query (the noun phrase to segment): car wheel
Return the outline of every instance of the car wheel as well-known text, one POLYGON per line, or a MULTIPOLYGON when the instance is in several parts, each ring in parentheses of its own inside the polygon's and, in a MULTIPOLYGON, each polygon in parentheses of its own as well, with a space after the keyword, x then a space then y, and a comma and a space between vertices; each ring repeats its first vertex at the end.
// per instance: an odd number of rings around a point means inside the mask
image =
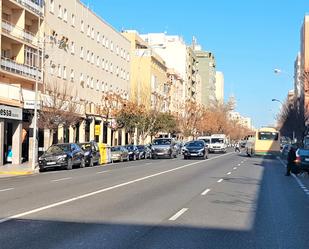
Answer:
POLYGON ((175 153, 174 158, 177 158, 177 153, 175 153))
POLYGON ((89 163, 89 167, 93 167, 94 165, 94 163, 93 158, 91 158, 89 163))
POLYGON ((170 153, 169 158, 170 159, 174 158, 173 157, 172 153, 170 153))
POLYGON ((67 166, 66 165, 66 170, 72 170, 72 165, 73 167, 72 163, 72 159, 70 159, 72 158, 68 159, 67 166))
POLYGON ((184 160, 187 160, 188 159, 187 156, 184 156, 184 160))
POLYGON ((46 171, 45 168, 41 167, 40 166, 39 172, 43 172, 46 171))
POLYGON ((86 159, 82 158, 80 164, 80 168, 85 168, 85 160, 86 159))
POLYGON ((124 160, 122 156, 121 155, 120 162, 123 162, 124 160))

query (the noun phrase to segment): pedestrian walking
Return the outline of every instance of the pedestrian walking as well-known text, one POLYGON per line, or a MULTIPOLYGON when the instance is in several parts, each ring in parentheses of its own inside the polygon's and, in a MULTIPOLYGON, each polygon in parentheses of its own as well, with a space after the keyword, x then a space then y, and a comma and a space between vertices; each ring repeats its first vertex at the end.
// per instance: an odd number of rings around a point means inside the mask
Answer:
POLYGON ((293 167, 295 167, 296 153, 296 149, 294 145, 292 145, 288 153, 287 160, 287 170, 285 175, 288 176, 290 176, 292 168, 293 167))
POLYGON ((241 153, 240 152, 240 142, 237 142, 235 148, 235 152, 241 153))

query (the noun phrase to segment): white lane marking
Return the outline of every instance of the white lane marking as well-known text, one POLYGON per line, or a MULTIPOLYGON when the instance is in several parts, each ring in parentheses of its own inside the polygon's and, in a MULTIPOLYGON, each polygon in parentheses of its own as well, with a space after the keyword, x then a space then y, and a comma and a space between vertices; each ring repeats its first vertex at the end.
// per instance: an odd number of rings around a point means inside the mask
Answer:
POLYGON ((238 167, 234 167, 233 170, 236 170, 237 168, 238 167))
POLYGON ((241 164, 238 164, 238 166, 241 166, 241 164))
POLYGON ((232 173, 233 172, 228 172, 227 175, 231 175, 232 173))
MULTIPOLYGON (((204 161, 199 161, 197 162, 196 162, 185 165, 172 169, 154 174, 150 175, 130 181, 119 184, 109 187, 92 192, 65 200, 48 205, 44 206, 31 210, 21 213, 14 215, 1 219, 0 220, 0 224, 11 220, 16 219, 32 214, 36 213, 72 202, 83 199, 102 193, 122 187, 129 185, 149 179, 165 174, 176 171, 193 166, 199 164, 206 162, 204 161)), ((233 152, 232 152, 225 154, 215 157, 209 159, 206 161, 209 161, 223 157, 225 157, 228 155, 233 154, 233 152)))
POLYGON ((5 189, 0 189, 0 192, 4 192, 14 190, 14 188, 9 188, 5 189))
MULTIPOLYGON (((309 191, 308 189, 303 183, 296 175, 292 173, 293 174, 291 174, 298 184, 300 188, 304 191, 305 194, 309 195, 309 191)), ((279 156, 277 158, 283 166, 285 169, 286 167, 286 165, 279 156)))
POLYGON ((176 220, 188 210, 188 208, 184 208, 182 209, 170 218, 168 219, 171 221, 175 221, 176 220))
POLYGON ((208 193, 212 190, 211 189, 207 189, 200 195, 204 196, 208 194, 206 193, 208 193))
POLYGON ((72 177, 66 177, 68 178, 63 178, 59 179, 51 180, 51 182, 58 182, 72 179, 72 177))
POLYGON ((105 173, 110 172, 110 170, 106 170, 104 171, 96 172, 96 174, 101 174, 105 173))
POLYGON ((216 182, 220 183, 224 180, 222 179, 220 179, 216 182))

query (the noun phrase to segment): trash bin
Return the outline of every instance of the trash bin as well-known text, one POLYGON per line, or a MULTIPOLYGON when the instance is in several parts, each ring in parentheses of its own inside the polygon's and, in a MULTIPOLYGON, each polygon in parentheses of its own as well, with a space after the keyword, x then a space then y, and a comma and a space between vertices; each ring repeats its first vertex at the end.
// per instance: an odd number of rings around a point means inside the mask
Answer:
POLYGON ((106 145, 108 144, 99 143, 100 159, 100 164, 106 164, 111 162, 111 150, 110 146, 106 145))

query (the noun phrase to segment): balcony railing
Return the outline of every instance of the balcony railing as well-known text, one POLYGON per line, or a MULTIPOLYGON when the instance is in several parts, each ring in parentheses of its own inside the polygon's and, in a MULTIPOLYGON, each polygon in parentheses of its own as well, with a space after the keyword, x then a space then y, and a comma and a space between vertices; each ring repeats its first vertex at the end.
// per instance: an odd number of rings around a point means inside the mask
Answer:
MULTIPOLYGON (((10 59, 5 57, 1 57, 1 68, 6 71, 26 77, 33 78, 31 79, 36 79, 37 68, 35 67, 33 67, 23 64, 16 63, 16 62, 10 59)), ((38 75, 39 73, 39 81, 41 81, 42 77, 42 72, 39 68, 38 75)))
POLYGON ((30 32, 23 29, 5 20, 2 20, 2 30, 6 33, 23 40, 27 42, 37 46, 38 44, 38 40, 36 36, 30 32))
POLYGON ((14 0, 17 2, 34 12, 40 15, 41 16, 43 16, 44 12, 43 14, 42 0, 14 0))

